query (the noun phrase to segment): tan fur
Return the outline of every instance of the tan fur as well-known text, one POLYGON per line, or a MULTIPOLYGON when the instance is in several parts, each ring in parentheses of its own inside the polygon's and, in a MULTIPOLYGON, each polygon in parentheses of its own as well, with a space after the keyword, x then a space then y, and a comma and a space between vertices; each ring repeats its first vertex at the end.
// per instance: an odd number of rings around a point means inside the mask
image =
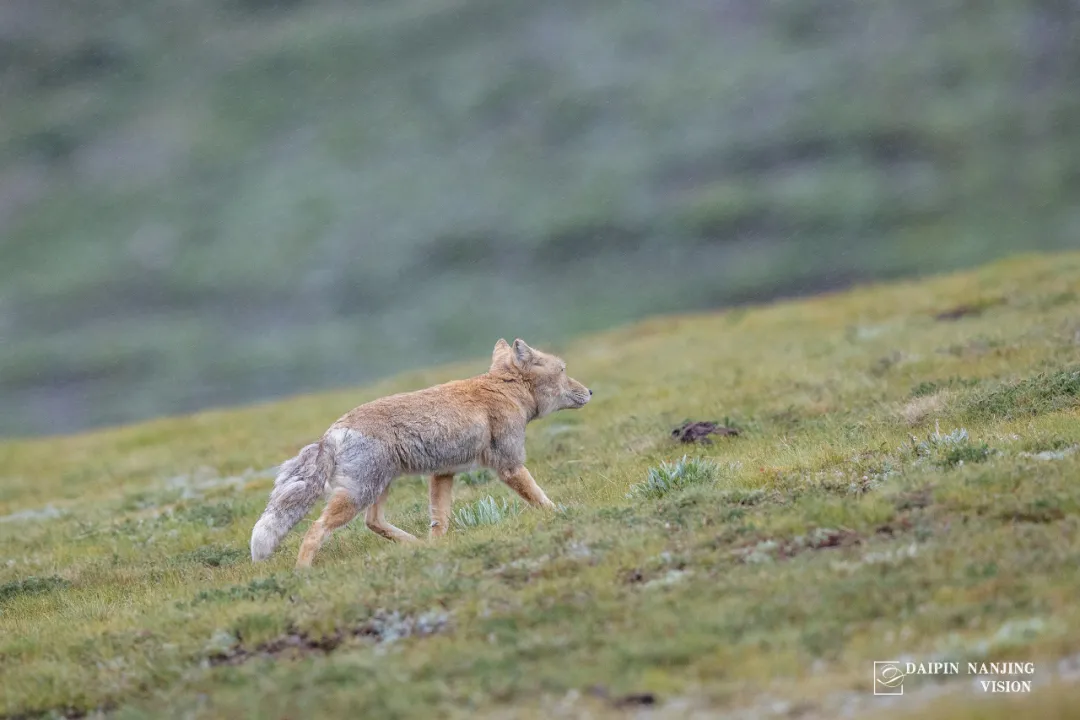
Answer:
POLYGON ((387 521, 384 515, 384 505, 388 495, 389 488, 386 488, 375 503, 366 509, 365 522, 368 528, 387 539, 399 542, 418 542, 417 538, 411 534, 398 528, 387 521))
POLYGON ((434 475, 430 478, 429 488, 429 496, 430 502, 429 507, 431 522, 429 533, 430 538, 442 537, 448 529, 452 504, 452 488, 454 475, 450 474, 434 475))
POLYGON ((267 557, 322 493, 334 495, 323 513, 305 536, 296 566, 308 567, 328 533, 353 519, 365 507, 368 528, 396 542, 416 542, 416 537, 386 522, 383 508, 391 481, 400 475, 425 474, 430 476, 431 537, 440 537, 448 530, 454 473, 478 467, 490 468, 534 508, 555 507, 525 467, 525 428, 529 422, 559 410, 583 408, 593 393, 566 374, 566 365, 559 357, 533 349, 519 338, 511 345, 501 338, 493 350, 491 365, 485 374, 420 390, 387 396, 357 407, 330 426, 317 446, 311 445, 282 467, 267 507, 252 533, 252 556, 255 561, 267 557))
POLYGON ((297 562, 297 567, 306 567, 310 566, 315 554, 321 546, 329 532, 348 523, 359 513, 359 509, 346 492, 338 491, 332 497, 319 519, 315 521, 303 539, 297 562))
POLYGON ((533 506, 553 509, 555 505, 548 498, 544 492, 537 484, 527 468, 522 466, 512 470, 500 473, 500 478, 533 506))

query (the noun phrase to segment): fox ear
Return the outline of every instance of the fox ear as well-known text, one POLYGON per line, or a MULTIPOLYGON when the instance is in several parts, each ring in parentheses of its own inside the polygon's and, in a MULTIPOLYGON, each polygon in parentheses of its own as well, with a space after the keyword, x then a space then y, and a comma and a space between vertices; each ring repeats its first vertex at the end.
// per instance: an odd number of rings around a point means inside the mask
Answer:
POLYGON ((534 356, 534 352, 532 348, 525 343, 521 338, 516 338, 512 347, 514 361, 517 366, 523 367, 529 364, 532 360, 534 356))
POLYGON ((500 338, 495 345, 492 355, 492 364, 494 365, 502 361, 508 360, 512 353, 510 345, 504 338, 500 338))

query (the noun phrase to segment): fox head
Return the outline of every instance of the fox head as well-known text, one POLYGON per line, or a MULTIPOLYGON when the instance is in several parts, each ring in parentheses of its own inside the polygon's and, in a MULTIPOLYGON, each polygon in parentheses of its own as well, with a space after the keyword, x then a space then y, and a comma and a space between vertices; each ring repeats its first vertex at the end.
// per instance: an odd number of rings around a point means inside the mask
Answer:
POLYGON ((512 345, 502 338, 496 344, 493 352, 491 371, 517 376, 522 380, 536 401, 538 417, 543 417, 553 412, 566 409, 579 409, 589 402, 593 392, 583 384, 567 375, 565 362, 557 356, 534 349, 518 337, 512 345))

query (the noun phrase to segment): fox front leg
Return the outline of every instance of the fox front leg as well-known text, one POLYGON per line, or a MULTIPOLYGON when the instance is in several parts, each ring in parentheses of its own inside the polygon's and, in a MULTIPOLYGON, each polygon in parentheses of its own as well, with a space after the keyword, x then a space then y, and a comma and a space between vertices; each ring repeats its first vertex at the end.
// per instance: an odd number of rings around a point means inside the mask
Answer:
POLYGON ((533 507, 549 509, 555 509, 555 505, 537 484, 528 469, 522 465, 512 470, 500 472, 500 479, 516 492, 533 507))
POLYGON ((431 476, 429 487, 429 507, 431 523, 429 533, 429 540, 444 536, 448 530, 452 505, 452 488, 454 475, 449 474, 431 476))

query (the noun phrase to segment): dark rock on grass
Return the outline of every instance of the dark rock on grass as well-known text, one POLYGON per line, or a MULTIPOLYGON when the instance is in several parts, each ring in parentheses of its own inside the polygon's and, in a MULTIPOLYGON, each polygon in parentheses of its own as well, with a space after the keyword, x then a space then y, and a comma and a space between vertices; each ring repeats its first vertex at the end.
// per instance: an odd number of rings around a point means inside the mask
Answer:
POLYGON ((588 689, 588 694, 599 699, 608 701, 616 707, 625 709, 633 707, 655 706, 658 702, 658 698, 653 692, 637 692, 615 697, 612 696, 607 688, 603 686, 597 685, 588 689))
POLYGON ((651 706, 655 705, 657 701, 656 695, 650 692, 644 692, 640 693, 631 693, 615 699, 614 704, 618 707, 651 706))
POLYGON ((943 311, 935 315, 935 320, 942 321, 948 321, 960 319, 966 316, 979 314, 982 310, 969 305, 960 305, 945 311, 943 311))
POLYGON ((739 432, 737 429, 720 425, 709 421, 688 421, 672 431, 672 436, 682 443, 692 443, 699 442, 707 445, 712 442, 710 435, 733 436, 738 436, 739 432))

